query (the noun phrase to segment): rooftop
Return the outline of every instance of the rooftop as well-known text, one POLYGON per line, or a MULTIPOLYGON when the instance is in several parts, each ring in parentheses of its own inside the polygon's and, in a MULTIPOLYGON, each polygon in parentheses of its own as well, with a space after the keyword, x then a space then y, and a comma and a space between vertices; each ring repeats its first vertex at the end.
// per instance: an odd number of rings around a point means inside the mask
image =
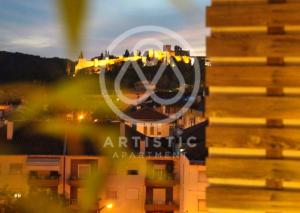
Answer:
POLYGON ((155 121, 163 120, 169 118, 168 116, 161 113, 152 108, 148 107, 144 107, 135 111, 129 111, 125 113, 130 117, 134 119, 148 122, 155 121))

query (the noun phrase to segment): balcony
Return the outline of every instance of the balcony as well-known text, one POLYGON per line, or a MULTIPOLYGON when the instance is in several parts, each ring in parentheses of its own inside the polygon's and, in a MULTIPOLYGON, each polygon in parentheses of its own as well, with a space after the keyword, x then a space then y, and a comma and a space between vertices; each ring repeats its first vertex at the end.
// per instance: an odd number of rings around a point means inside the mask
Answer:
POLYGON ((59 176, 40 177, 36 177, 30 176, 28 180, 28 184, 31 186, 42 187, 57 187, 59 184, 59 176))
POLYGON ((169 160, 167 161, 154 160, 152 161, 148 161, 147 170, 147 174, 145 182, 145 185, 151 187, 171 187, 179 183, 179 178, 177 177, 176 176, 174 168, 174 161, 169 160))
POLYGON ((77 177, 70 177, 68 181, 69 185, 75 187, 81 187, 83 184, 84 180, 77 177))
POLYGON ((146 177, 145 181, 145 185, 151 187, 173 187, 175 185, 179 184, 179 179, 175 177, 175 174, 170 174, 172 175, 162 176, 152 176, 146 177))
POLYGON ((77 206, 78 204, 78 200, 73 198, 71 199, 70 200, 70 205, 72 205, 77 206))
POLYGON ((58 172, 59 171, 49 171, 44 172, 36 171, 30 171, 29 174, 28 180, 28 184, 33 187, 56 187, 59 185, 59 181, 60 175, 58 172))
POLYGON ((145 211, 154 212, 171 212, 179 210, 179 206, 176 203, 172 202, 168 202, 164 204, 151 203, 150 201, 150 203, 146 203, 145 206, 145 211))

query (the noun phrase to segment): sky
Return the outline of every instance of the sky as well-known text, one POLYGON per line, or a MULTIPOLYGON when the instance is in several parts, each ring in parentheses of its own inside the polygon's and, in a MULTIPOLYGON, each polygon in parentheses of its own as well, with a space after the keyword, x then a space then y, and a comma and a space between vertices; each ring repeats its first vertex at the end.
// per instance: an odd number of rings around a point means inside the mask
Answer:
MULTIPOLYGON (((133 28, 147 25, 163 27, 173 31, 177 33, 185 39, 191 47, 191 51, 192 55, 205 55, 205 37, 209 32, 205 27, 205 8, 210 4, 210 0, 152 0, 148 1, 144 0, 89 0, 89 7, 88 14, 86 18, 85 25, 82 30, 82 48, 84 55, 88 58, 100 55, 100 53, 105 51, 116 38, 125 32, 133 28)), ((67 53, 66 38, 64 35, 64 28, 59 15, 55 0, 0 0, 0 51, 20 52, 47 57, 72 57, 67 53)), ((127 49, 131 50, 137 43, 149 38, 157 40, 164 44, 170 43, 174 45, 179 43, 173 39, 169 39, 166 35, 156 32, 146 32, 134 35, 120 43, 113 54, 117 55, 122 53, 127 49)), ((143 47, 146 49, 151 47, 151 45, 143 47)))

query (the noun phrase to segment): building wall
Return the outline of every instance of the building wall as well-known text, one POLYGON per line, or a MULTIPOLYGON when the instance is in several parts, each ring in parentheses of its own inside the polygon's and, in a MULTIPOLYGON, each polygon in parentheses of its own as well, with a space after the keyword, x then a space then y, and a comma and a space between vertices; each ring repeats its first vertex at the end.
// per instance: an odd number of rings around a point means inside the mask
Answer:
MULTIPOLYGON (((188 109, 181 118, 176 121, 176 124, 180 126, 184 129, 189 128, 202 122, 205 121, 204 115, 202 112, 192 109, 188 109)), ((174 106, 163 106, 156 108, 157 111, 166 115, 170 116, 173 114, 177 113, 181 108, 182 107, 174 106)))
MULTIPOLYGON (((121 56, 117 58, 111 59, 105 58, 107 59, 100 60, 96 58, 96 59, 92 60, 88 60, 85 58, 79 58, 78 61, 77 65, 75 67, 75 75, 77 75, 78 71, 85 68, 96 67, 100 67, 105 68, 106 66, 110 66, 119 63, 129 61, 136 61, 141 60, 145 65, 147 62, 147 58, 148 57, 135 55, 136 56, 125 57, 121 56)), ((174 57, 177 62, 182 61, 185 63, 190 63, 191 61, 191 57, 189 56, 176 56, 174 51, 167 51, 155 50, 151 49, 153 50, 149 50, 149 56, 150 58, 154 58, 158 60, 165 60, 169 65, 171 62, 171 57, 174 57)))
MULTIPOLYGON (((145 182, 147 171, 149 168, 149 162, 151 161, 150 165, 154 162, 159 161, 160 163, 169 161, 174 159, 174 172, 178 178, 180 177, 179 170, 179 159, 165 158, 167 159, 155 158, 136 158, 132 159, 126 160, 119 165, 115 168, 109 171, 106 184, 101 196, 103 204, 108 203, 114 203, 114 208, 109 211, 113 213, 122 212, 143 213, 145 212, 146 194, 146 190, 147 186, 145 182), (135 175, 128 175, 128 170, 137 170, 139 174, 135 175), (116 198, 114 199, 108 196, 112 192, 116 192, 116 198)), ((173 194, 166 197, 173 197, 173 201, 179 205, 180 193, 180 185, 173 186, 173 194)))
POLYGON ((162 124, 156 123, 140 123, 136 125, 137 127, 137 131, 147 136, 152 137, 168 137, 170 134, 170 129, 169 124, 161 123, 162 124), (153 133, 151 129, 151 128, 153 128, 153 133))
MULTIPOLYGON (((98 198, 101 199, 99 203, 99 207, 109 203, 113 203, 114 207, 110 212, 121 212, 144 213, 146 200, 146 189, 150 187, 146 183, 146 176, 151 164, 164 164, 164 162, 174 162, 173 172, 178 182, 173 186, 166 187, 167 191, 173 191, 172 195, 167 194, 167 198, 173 198, 173 202, 180 207, 180 211, 175 211, 175 213, 179 212, 186 213, 202 213, 206 212, 205 203, 205 190, 207 183, 205 172, 205 166, 201 165, 191 165, 188 159, 183 156, 176 158, 167 157, 165 158, 150 157, 144 158, 121 159, 115 166, 110 166, 113 164, 108 164, 108 160, 103 157, 73 156, 66 156, 65 159, 61 155, 59 167, 60 181, 58 187, 58 194, 65 194, 67 199, 72 198, 72 193, 77 193, 73 198, 80 198, 80 192, 84 191, 84 185, 76 187, 72 186, 69 181, 70 177, 77 175, 78 168, 78 164, 97 164, 97 168, 104 173, 104 179, 98 181, 104 181, 102 189, 98 194, 98 198), (63 170, 65 163, 65 174, 63 170)), ((30 188, 28 184, 28 171, 27 164, 28 156, 0 156, 1 173, 0 174, 0 188, 8 185, 12 192, 19 193, 25 196, 28 194, 30 188), (10 174, 10 164, 18 164, 22 165, 22 173, 18 174, 10 174)), ((163 187, 153 187, 156 188, 165 188, 163 187)))
MULTIPOLYGON (((52 171, 58 171, 59 176, 59 183, 57 186, 58 193, 63 193, 62 164, 62 160, 59 161, 58 169, 51 167, 45 166, 42 170, 38 164, 35 169, 34 167, 28 165, 27 160, 28 162, 28 156, 22 155, 13 155, 5 156, 1 155, 0 158, 0 190, 6 187, 8 187, 9 192, 16 193, 21 193, 22 196, 27 196, 30 191, 31 187, 29 184, 29 175, 30 171, 36 171, 46 173, 52 171), (21 172, 13 173, 10 168, 13 164, 17 164, 21 165, 21 172)), ((61 157, 55 156, 56 159, 60 159, 61 157)), ((44 157, 38 156, 39 159, 42 159, 44 157)))
POLYGON ((26 165, 26 161, 27 157, 25 156, 0 156, 0 190, 3 188, 8 187, 8 190, 13 193, 20 193, 23 195, 22 196, 27 194, 29 190, 29 187, 27 183, 28 179, 27 178, 28 172, 25 165, 26 165), (10 171, 10 167, 14 164, 18 164, 21 165, 22 169, 21 169, 20 173, 12 173, 12 171, 10 171))
MULTIPOLYGON (((79 179, 78 176, 78 165, 81 164, 89 164, 91 167, 91 173, 93 168, 96 165, 99 170, 103 165, 103 158, 99 157, 78 156, 66 156, 65 159, 65 178, 64 176, 65 182, 65 189, 64 193, 66 198, 72 200, 70 199, 78 198, 78 188, 83 188, 82 186, 76 187, 71 185, 70 182, 71 179, 75 179, 73 180, 79 179)), ((59 193, 63 193, 63 188, 61 192, 59 193)))
POLYGON ((181 206, 180 207, 180 212, 185 213, 207 213, 206 204, 206 189, 208 185, 208 181, 206 175, 206 169, 204 165, 194 165, 190 164, 189 160, 182 154, 180 162, 181 171, 180 186, 181 197, 180 202, 181 206))
POLYGON ((102 200, 103 198, 102 204, 113 202, 114 208, 109 211, 115 213, 123 212, 142 213, 144 212, 145 194, 145 181, 146 167, 146 163, 145 159, 139 158, 128 160, 122 159, 122 163, 117 165, 113 168, 107 172, 107 181, 101 195, 102 200), (129 175, 127 170, 134 170, 138 171, 138 175, 129 175), (116 192, 116 199, 109 196, 111 192, 116 192))

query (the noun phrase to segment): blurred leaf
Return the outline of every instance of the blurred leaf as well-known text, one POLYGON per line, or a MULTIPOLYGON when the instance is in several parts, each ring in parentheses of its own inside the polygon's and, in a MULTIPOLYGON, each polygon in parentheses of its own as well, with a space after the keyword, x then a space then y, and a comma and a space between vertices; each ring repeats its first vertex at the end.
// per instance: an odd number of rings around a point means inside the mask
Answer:
POLYGON ((70 211, 67 206, 63 205, 64 201, 63 198, 58 197, 56 196, 52 196, 54 197, 41 193, 40 193, 36 195, 31 195, 30 197, 22 199, 17 202, 15 207, 17 211, 13 211, 15 212, 22 213, 41 213, 39 212, 48 213, 54 213, 52 212, 59 213, 70 213, 70 211))
POLYGON ((88 0, 56 0, 61 14, 62 16, 62 20, 64 24, 67 41, 69 42, 69 49, 72 53, 77 52, 80 47, 81 41, 81 33, 83 29, 83 26, 86 16, 88 4, 88 0))

